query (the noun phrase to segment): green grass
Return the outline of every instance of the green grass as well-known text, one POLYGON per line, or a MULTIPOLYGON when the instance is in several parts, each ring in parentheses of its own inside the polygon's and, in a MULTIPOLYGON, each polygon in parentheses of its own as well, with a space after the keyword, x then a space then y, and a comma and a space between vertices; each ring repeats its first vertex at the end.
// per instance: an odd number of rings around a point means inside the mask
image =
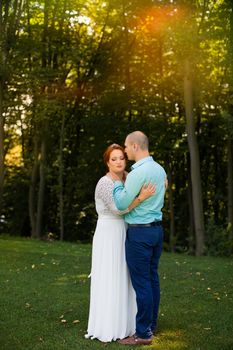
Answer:
MULTIPOLYGON (((95 340, 86 340, 84 336, 87 324, 89 301, 89 282, 88 275, 90 271, 91 251, 91 246, 87 245, 55 242, 45 242, 22 239, 1 238, 0 243, 0 345, 0 349, 9 350, 66 350, 101 349, 106 348, 114 350, 126 347, 113 342, 105 344, 95 340)), ((213 258, 206 257, 198 258, 182 255, 163 253, 160 265, 161 289, 161 302, 158 333, 151 346, 140 346, 136 348, 145 349, 170 350, 233 350, 232 326, 233 318, 233 261, 229 259, 213 258)), ((127 350, 135 347, 126 346, 127 350)))

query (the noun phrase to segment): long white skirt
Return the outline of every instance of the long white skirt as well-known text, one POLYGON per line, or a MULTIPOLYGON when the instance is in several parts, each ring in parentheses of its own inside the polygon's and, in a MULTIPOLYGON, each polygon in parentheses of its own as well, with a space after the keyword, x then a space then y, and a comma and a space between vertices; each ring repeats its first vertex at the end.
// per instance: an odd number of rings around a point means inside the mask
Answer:
POLYGON ((135 333, 135 318, 137 309, 136 304, 136 297, 130 279, 125 257, 125 246, 126 226, 124 220, 120 218, 100 218, 97 220, 97 225, 93 240, 92 255, 91 282, 90 303, 88 327, 86 338, 97 339, 104 342, 109 342, 113 340, 125 338, 135 333))

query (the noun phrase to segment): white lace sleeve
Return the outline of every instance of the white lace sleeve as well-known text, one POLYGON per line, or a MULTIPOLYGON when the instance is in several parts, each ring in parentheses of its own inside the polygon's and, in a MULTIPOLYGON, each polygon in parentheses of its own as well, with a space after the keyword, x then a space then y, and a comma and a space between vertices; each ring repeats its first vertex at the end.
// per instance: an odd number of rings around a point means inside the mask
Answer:
POLYGON ((101 178, 97 184, 95 191, 95 198, 96 202, 100 199, 103 203, 106 211, 110 212, 115 215, 121 215, 125 214, 129 212, 129 210, 127 209, 123 211, 120 211, 116 208, 113 197, 113 191, 114 185, 111 179, 106 176, 105 176, 101 178))

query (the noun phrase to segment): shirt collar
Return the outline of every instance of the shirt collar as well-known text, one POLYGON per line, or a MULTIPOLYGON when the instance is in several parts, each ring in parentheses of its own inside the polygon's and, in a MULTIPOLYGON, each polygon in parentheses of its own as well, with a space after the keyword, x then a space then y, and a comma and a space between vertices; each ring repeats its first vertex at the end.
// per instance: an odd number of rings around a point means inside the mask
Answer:
POLYGON ((131 166, 131 170, 132 170, 138 167, 139 166, 140 166, 145 163, 149 161, 153 161, 153 160, 152 156, 148 156, 148 157, 143 158, 138 161, 131 166))

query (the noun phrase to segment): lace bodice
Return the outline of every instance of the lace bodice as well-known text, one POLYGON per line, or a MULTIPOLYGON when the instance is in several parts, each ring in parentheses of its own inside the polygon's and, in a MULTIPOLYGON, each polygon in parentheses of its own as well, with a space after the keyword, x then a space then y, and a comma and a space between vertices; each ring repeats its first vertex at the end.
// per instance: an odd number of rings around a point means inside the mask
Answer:
POLYGON ((116 208, 113 197, 113 192, 114 184, 110 177, 109 177, 105 174, 98 182, 96 186, 95 193, 95 202, 96 210, 99 216, 104 215, 104 216, 117 217, 119 218, 122 215, 128 212, 128 209, 124 210, 125 211, 120 211, 116 208))

